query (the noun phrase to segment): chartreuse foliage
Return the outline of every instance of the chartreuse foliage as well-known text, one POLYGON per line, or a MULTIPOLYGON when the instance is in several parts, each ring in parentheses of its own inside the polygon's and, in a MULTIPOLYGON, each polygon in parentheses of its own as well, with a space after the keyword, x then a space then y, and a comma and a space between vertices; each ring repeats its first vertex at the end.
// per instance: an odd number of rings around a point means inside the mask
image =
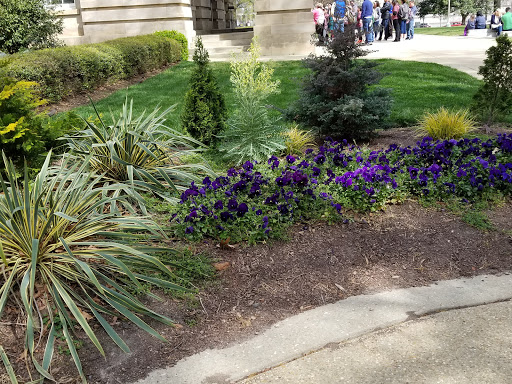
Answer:
POLYGON ((170 38, 177 41, 180 44, 181 48, 181 60, 183 61, 187 61, 188 59, 189 54, 188 45, 188 41, 185 35, 175 30, 167 30, 165 31, 158 31, 154 33, 155 35, 170 38))
POLYGON ((450 111, 442 107, 435 113, 426 112, 421 119, 417 131, 419 135, 431 137, 435 140, 456 139, 460 139, 476 129, 476 122, 471 118, 469 110, 465 109, 454 111, 450 111))
POLYGON ((54 381, 50 371, 56 336, 56 322, 60 323, 71 355, 83 381, 86 382, 73 340, 75 323, 83 331, 103 356, 104 352, 97 336, 88 322, 88 318, 95 318, 110 338, 124 351, 128 352, 129 348, 108 322, 111 315, 127 319, 157 338, 165 340, 137 315, 143 315, 170 325, 171 320, 152 311, 131 293, 144 282, 174 289, 181 287, 157 278, 153 274, 171 275, 170 269, 151 254, 159 249, 135 245, 142 238, 134 233, 145 231, 144 239, 160 239, 160 233, 152 222, 141 217, 119 216, 108 212, 108 206, 116 203, 117 198, 109 195, 100 178, 87 173, 87 160, 80 162, 64 161, 59 168, 51 169, 49 153, 35 180, 30 180, 26 170, 23 178, 19 179, 12 163, 3 156, 4 170, 0 179, 0 264, 4 279, 0 288, 0 319, 8 305, 18 305, 25 316, 26 329, 24 341, 28 356, 41 377, 54 381), (46 340, 42 360, 37 360, 35 354, 37 339, 46 340), (42 310, 49 316, 48 328, 42 326, 42 310))
POLYGON ((308 131, 300 129, 298 125, 294 125, 282 133, 285 138, 285 153, 288 155, 302 155, 306 149, 315 147, 315 136, 312 131, 308 131))
POLYGON ((195 64, 195 68, 190 79, 190 88, 185 95, 185 99, 184 109, 181 118, 182 126, 191 136, 207 145, 215 144, 217 137, 226 127, 227 109, 225 104, 224 97, 220 91, 209 63, 209 56, 207 51, 203 46, 201 37, 198 37, 193 58, 195 64))
POLYGON ((235 56, 231 62, 231 80, 236 100, 236 109, 228 121, 228 128, 222 136, 223 141, 219 149, 223 152, 226 159, 240 165, 245 161, 252 160, 260 161, 264 160, 274 153, 278 153, 284 149, 284 139, 281 134, 282 129, 278 118, 270 116, 265 102, 270 95, 279 93, 279 80, 272 80, 274 71, 270 66, 259 61, 260 49, 257 39, 253 39, 248 54, 243 53, 235 56))
POLYGON ((376 151, 364 150, 356 146, 332 141, 327 142, 316 151, 308 149, 302 159, 289 155, 284 161, 272 156, 266 163, 246 162, 240 170, 230 169, 226 175, 213 180, 206 177, 201 185, 192 184, 182 195, 181 205, 176 208, 171 220, 177 235, 196 240, 206 236, 224 239, 257 241, 278 235, 281 230, 294 222, 318 216, 329 219, 336 217, 336 212, 347 210, 366 212, 380 210, 390 203, 398 202, 409 196, 441 201, 458 200, 465 204, 493 194, 512 196, 512 134, 503 134, 489 140, 471 139, 436 141, 426 137, 413 148, 391 145, 388 149, 376 151))
MULTIPOLYGON (((65 137, 71 151, 69 155, 75 162, 88 162, 88 170, 100 176, 101 182, 111 185, 116 191, 115 193, 129 195, 131 202, 146 212, 144 199, 141 193, 155 194, 169 201, 177 201, 177 191, 185 189, 190 182, 200 180, 199 175, 214 175, 206 165, 200 163, 186 164, 183 158, 201 151, 201 143, 164 125, 165 117, 172 111, 173 105, 161 113, 158 107, 146 116, 143 114, 137 117, 132 115, 132 103, 124 102, 120 116, 111 115, 112 123, 108 126, 97 112, 98 124, 87 120, 85 130, 65 137)), ((124 206, 130 210, 129 205, 124 206)))

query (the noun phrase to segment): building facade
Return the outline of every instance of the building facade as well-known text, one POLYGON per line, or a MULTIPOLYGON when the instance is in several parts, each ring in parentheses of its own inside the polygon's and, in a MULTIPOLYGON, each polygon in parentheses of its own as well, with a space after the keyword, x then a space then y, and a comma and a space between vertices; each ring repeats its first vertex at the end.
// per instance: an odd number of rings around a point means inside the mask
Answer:
POLYGON ((64 30, 61 38, 67 45, 94 43, 121 37, 132 36, 151 33, 160 30, 176 30, 182 32, 191 42, 196 34, 217 30, 235 28, 235 21, 234 0, 60 0, 59 10, 64 21, 64 30))

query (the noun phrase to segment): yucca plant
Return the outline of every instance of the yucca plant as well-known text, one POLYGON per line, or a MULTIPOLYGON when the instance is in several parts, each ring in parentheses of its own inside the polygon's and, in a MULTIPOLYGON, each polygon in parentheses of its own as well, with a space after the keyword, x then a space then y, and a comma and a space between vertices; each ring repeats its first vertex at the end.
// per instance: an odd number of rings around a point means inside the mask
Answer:
POLYGON ((469 110, 463 109, 456 111, 451 111, 441 107, 439 110, 433 113, 427 112, 423 115, 417 128, 418 136, 427 136, 431 137, 435 140, 458 139, 476 129, 476 122, 471 118, 469 110))
POLYGON ((88 159, 89 165, 88 169, 101 176, 101 182, 114 185, 119 193, 129 195, 146 214, 145 204, 141 193, 149 192, 169 201, 177 202, 177 190, 185 190, 192 181, 201 181, 201 176, 207 175, 214 176, 213 171, 203 163, 186 164, 183 159, 202 150, 203 145, 194 139, 168 127, 164 123, 167 115, 173 110, 173 106, 161 112, 158 107, 146 116, 133 117, 132 113, 133 101, 124 103, 119 118, 111 114, 112 124, 107 126, 96 110, 98 124, 86 120, 86 128, 78 133, 66 136, 72 158, 76 161, 82 162, 88 159))
MULTIPOLYGON (((172 324, 171 320, 152 311, 130 292, 142 288, 141 281, 173 289, 183 289, 175 284, 156 278, 157 274, 172 274, 152 253, 158 249, 149 247, 128 245, 141 237, 135 233, 145 233, 144 239, 160 238, 158 228, 149 220, 140 217, 116 216, 106 208, 117 200, 100 184, 100 177, 92 178, 86 171, 88 159, 80 164, 64 161, 59 168, 50 168, 50 152, 34 182, 29 179, 26 166, 23 180, 19 180, 12 162, 3 155, 5 170, 0 178, 0 273, 3 278, 0 290, 0 319, 7 306, 17 306, 26 319, 25 347, 35 369, 45 378, 54 380, 50 369, 56 337, 56 323, 60 324, 70 352, 83 382, 86 382, 73 340, 75 324, 81 329, 103 356, 104 351, 88 320, 95 319, 122 350, 128 352, 129 348, 109 323, 109 317, 116 316, 130 321, 157 338, 165 340, 136 314, 145 315, 167 324, 172 324), (36 356, 36 349, 43 337, 46 341, 42 358, 36 356), (49 318, 48 325, 43 325, 43 315, 49 318)), ((5 354, 0 351, 8 372, 12 372, 5 354)))
POLYGON ((303 154, 307 148, 312 148, 316 146, 315 141, 315 137, 312 131, 307 131, 299 129, 298 125, 295 125, 283 132, 283 136, 285 137, 286 154, 291 155, 293 154, 298 155, 303 154))

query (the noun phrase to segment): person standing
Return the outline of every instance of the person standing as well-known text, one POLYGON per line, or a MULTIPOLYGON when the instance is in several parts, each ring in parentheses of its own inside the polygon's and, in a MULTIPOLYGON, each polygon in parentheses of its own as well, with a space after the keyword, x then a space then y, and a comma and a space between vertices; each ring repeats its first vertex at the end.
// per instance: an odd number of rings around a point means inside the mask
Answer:
POLYGON ((332 11, 331 11, 333 15, 334 25, 335 30, 339 32, 339 31, 343 32, 344 30, 344 25, 346 13, 346 4, 344 0, 336 0, 332 5, 332 11))
POLYGON ((399 42, 400 40, 400 29, 399 16, 398 16, 400 9, 400 7, 398 3, 398 0, 393 0, 392 17, 391 17, 393 25, 395 32, 395 37, 394 42, 399 42))
POLYGON ((417 8, 414 1, 410 1, 409 4, 409 21, 407 29, 407 35, 406 39, 412 40, 414 36, 414 29, 415 17, 417 13, 417 8))
POLYGON ((384 3, 380 10, 382 22, 381 25, 381 31, 379 36, 379 40, 382 40, 382 36, 384 31, 384 39, 386 40, 390 37, 389 32, 390 13, 392 10, 392 6, 389 0, 384 0, 384 3))
POLYGON ((362 4, 361 16, 363 24, 363 30, 365 34, 366 38, 366 44, 371 45, 374 39, 373 36, 373 21, 372 23, 373 15, 373 5, 371 0, 364 0, 362 4))
POLYGON ((323 6, 321 3, 317 3, 315 7, 316 8, 312 10, 313 14, 313 18, 315 23, 315 28, 317 36, 318 34, 319 43, 323 45, 324 39, 323 33, 324 31, 325 16, 324 13, 323 6))
POLYGON ((406 36, 407 26, 409 22, 409 7, 407 1, 409 0, 402 0, 402 3, 399 7, 399 15, 398 13, 399 18, 401 35, 401 40, 405 40, 406 36))
POLYGON ((512 9, 509 7, 508 6, 505 10, 505 14, 501 18, 503 26, 503 31, 512 31, 512 9))
POLYGON ((373 5, 373 26, 374 40, 377 39, 377 35, 379 30, 380 24, 380 17, 381 19, 380 10, 380 5, 379 1, 375 1, 373 5))

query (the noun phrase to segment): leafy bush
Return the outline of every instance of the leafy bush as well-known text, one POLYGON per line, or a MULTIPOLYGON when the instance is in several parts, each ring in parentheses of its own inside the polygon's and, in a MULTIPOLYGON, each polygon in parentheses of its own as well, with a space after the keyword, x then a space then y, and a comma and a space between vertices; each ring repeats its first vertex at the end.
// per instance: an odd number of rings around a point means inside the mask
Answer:
POLYGON ((299 155, 303 154, 306 149, 315 147, 315 138, 311 131, 305 131, 298 128, 298 125, 294 125, 294 126, 283 132, 285 139, 285 146, 286 148, 285 153, 288 155, 299 155))
POLYGON ((469 110, 450 111, 442 107, 438 111, 433 113, 427 112, 424 114, 417 129, 418 133, 423 136, 429 136, 435 140, 454 139, 458 139, 470 132, 476 130, 475 121, 470 116, 469 110))
POLYGON ((268 109, 264 103, 268 96, 279 92, 279 81, 272 81, 273 69, 258 61, 260 48, 255 38, 253 40, 248 54, 243 53, 231 60, 231 82, 233 86, 236 99, 237 108, 228 121, 228 128, 222 136, 223 142, 219 149, 229 161, 236 162, 237 165, 249 160, 263 161, 273 154, 284 150, 284 140, 281 134, 282 128, 279 124, 279 118, 274 118, 269 115, 268 109))
POLYGON ((225 128, 225 121, 227 117, 227 110, 225 105, 224 98, 218 87, 217 83, 209 64, 209 59, 208 52, 204 49, 201 37, 198 37, 193 58, 196 66, 190 80, 190 88, 185 97, 185 103, 181 119, 183 128, 193 137, 207 145, 213 144, 218 136, 225 128))
POLYGON ((159 113, 159 108, 155 108, 148 116, 132 116, 132 103, 125 102, 119 117, 111 116, 113 125, 106 125, 98 114, 98 124, 87 120, 85 129, 76 133, 65 137, 71 151, 70 156, 79 163, 87 162, 90 171, 101 176, 102 183, 110 184, 117 194, 126 194, 146 213, 144 197, 139 193, 148 193, 155 194, 169 201, 177 201, 176 191, 184 190, 190 182, 200 180, 199 175, 214 174, 209 168, 202 164, 186 164, 183 159, 202 150, 193 148, 202 144, 164 125, 165 118, 173 107, 159 113))
POLYGON ((491 47, 486 51, 487 56, 484 61, 484 65, 479 68, 479 73, 483 78, 484 83, 474 96, 474 101, 473 108, 483 114, 489 125, 498 118, 503 118, 511 113, 512 97, 512 41, 507 36, 503 35, 496 39, 497 45, 491 47))
POLYGON ((50 9, 46 8, 46 3, 42 0, 0 0, 0 50, 12 54, 27 49, 38 49, 57 46, 59 43, 56 36, 61 33, 63 29, 63 22, 61 18, 50 9))
POLYGON ((159 250, 132 244, 140 237, 132 233, 143 230, 152 232, 147 239, 156 239, 160 237, 152 222, 142 218, 113 215, 105 208, 116 202, 116 197, 107 197, 99 178, 92 180, 86 170, 87 162, 77 163, 63 162, 60 168, 50 169, 50 153, 35 181, 29 180, 26 170, 24 180, 18 180, 14 167, 4 156, 5 178, 0 180, 0 258, 4 279, 0 287, 0 319, 7 306, 19 306, 19 313, 24 314, 26 327, 24 341, 28 356, 42 377, 55 381, 50 372, 56 334, 56 324, 60 323, 71 355, 82 379, 86 382, 73 340, 75 324, 82 329, 101 354, 106 355, 88 320, 95 318, 108 335, 124 352, 129 352, 129 348, 108 322, 111 316, 119 316, 132 322, 155 337, 165 339, 139 318, 137 313, 171 325, 171 320, 152 311, 129 292, 141 287, 141 281, 177 290, 181 287, 154 277, 154 273, 170 276, 170 270, 151 254, 159 250), (43 337, 47 340, 41 361, 37 361, 35 351, 43 337), (49 318, 48 327, 43 327, 39 319, 43 310, 49 318))
POLYGON ((44 97, 53 102, 74 94, 93 89, 107 82, 112 82, 156 69, 173 62, 179 61, 180 55, 180 47, 177 42, 160 36, 146 35, 113 40, 98 44, 94 44, 48 49, 15 55, 3 64, 2 72, 9 76, 20 80, 35 81, 40 85, 41 92, 44 97))
POLYGON ((392 100, 389 95, 389 90, 369 86, 378 83, 383 76, 380 72, 374 69, 378 64, 368 61, 355 61, 368 53, 355 43, 354 31, 352 27, 347 27, 344 32, 337 32, 334 37, 327 45, 328 54, 316 57, 311 56, 303 61, 304 65, 311 70, 311 74, 304 79, 300 98, 287 111, 288 118, 303 123, 307 126, 317 130, 319 134, 333 137, 358 139, 367 138, 378 128, 386 128, 385 120, 390 114, 392 100))
POLYGON ((184 34, 181 33, 175 30, 172 30, 168 31, 158 31, 154 33, 155 35, 170 38, 176 40, 181 46, 181 60, 184 61, 188 61, 189 52, 188 47, 188 41, 184 34))
POLYGON ((0 78, 0 142, 2 151, 19 167, 23 165, 25 159, 31 168, 36 168, 43 162, 45 153, 50 149, 63 145, 58 140, 62 135, 84 125, 83 121, 76 113, 68 112, 53 118, 48 117, 43 113, 37 113, 37 108, 46 102, 40 99, 35 91, 36 83, 23 81, 18 82, 11 78, 0 78))

